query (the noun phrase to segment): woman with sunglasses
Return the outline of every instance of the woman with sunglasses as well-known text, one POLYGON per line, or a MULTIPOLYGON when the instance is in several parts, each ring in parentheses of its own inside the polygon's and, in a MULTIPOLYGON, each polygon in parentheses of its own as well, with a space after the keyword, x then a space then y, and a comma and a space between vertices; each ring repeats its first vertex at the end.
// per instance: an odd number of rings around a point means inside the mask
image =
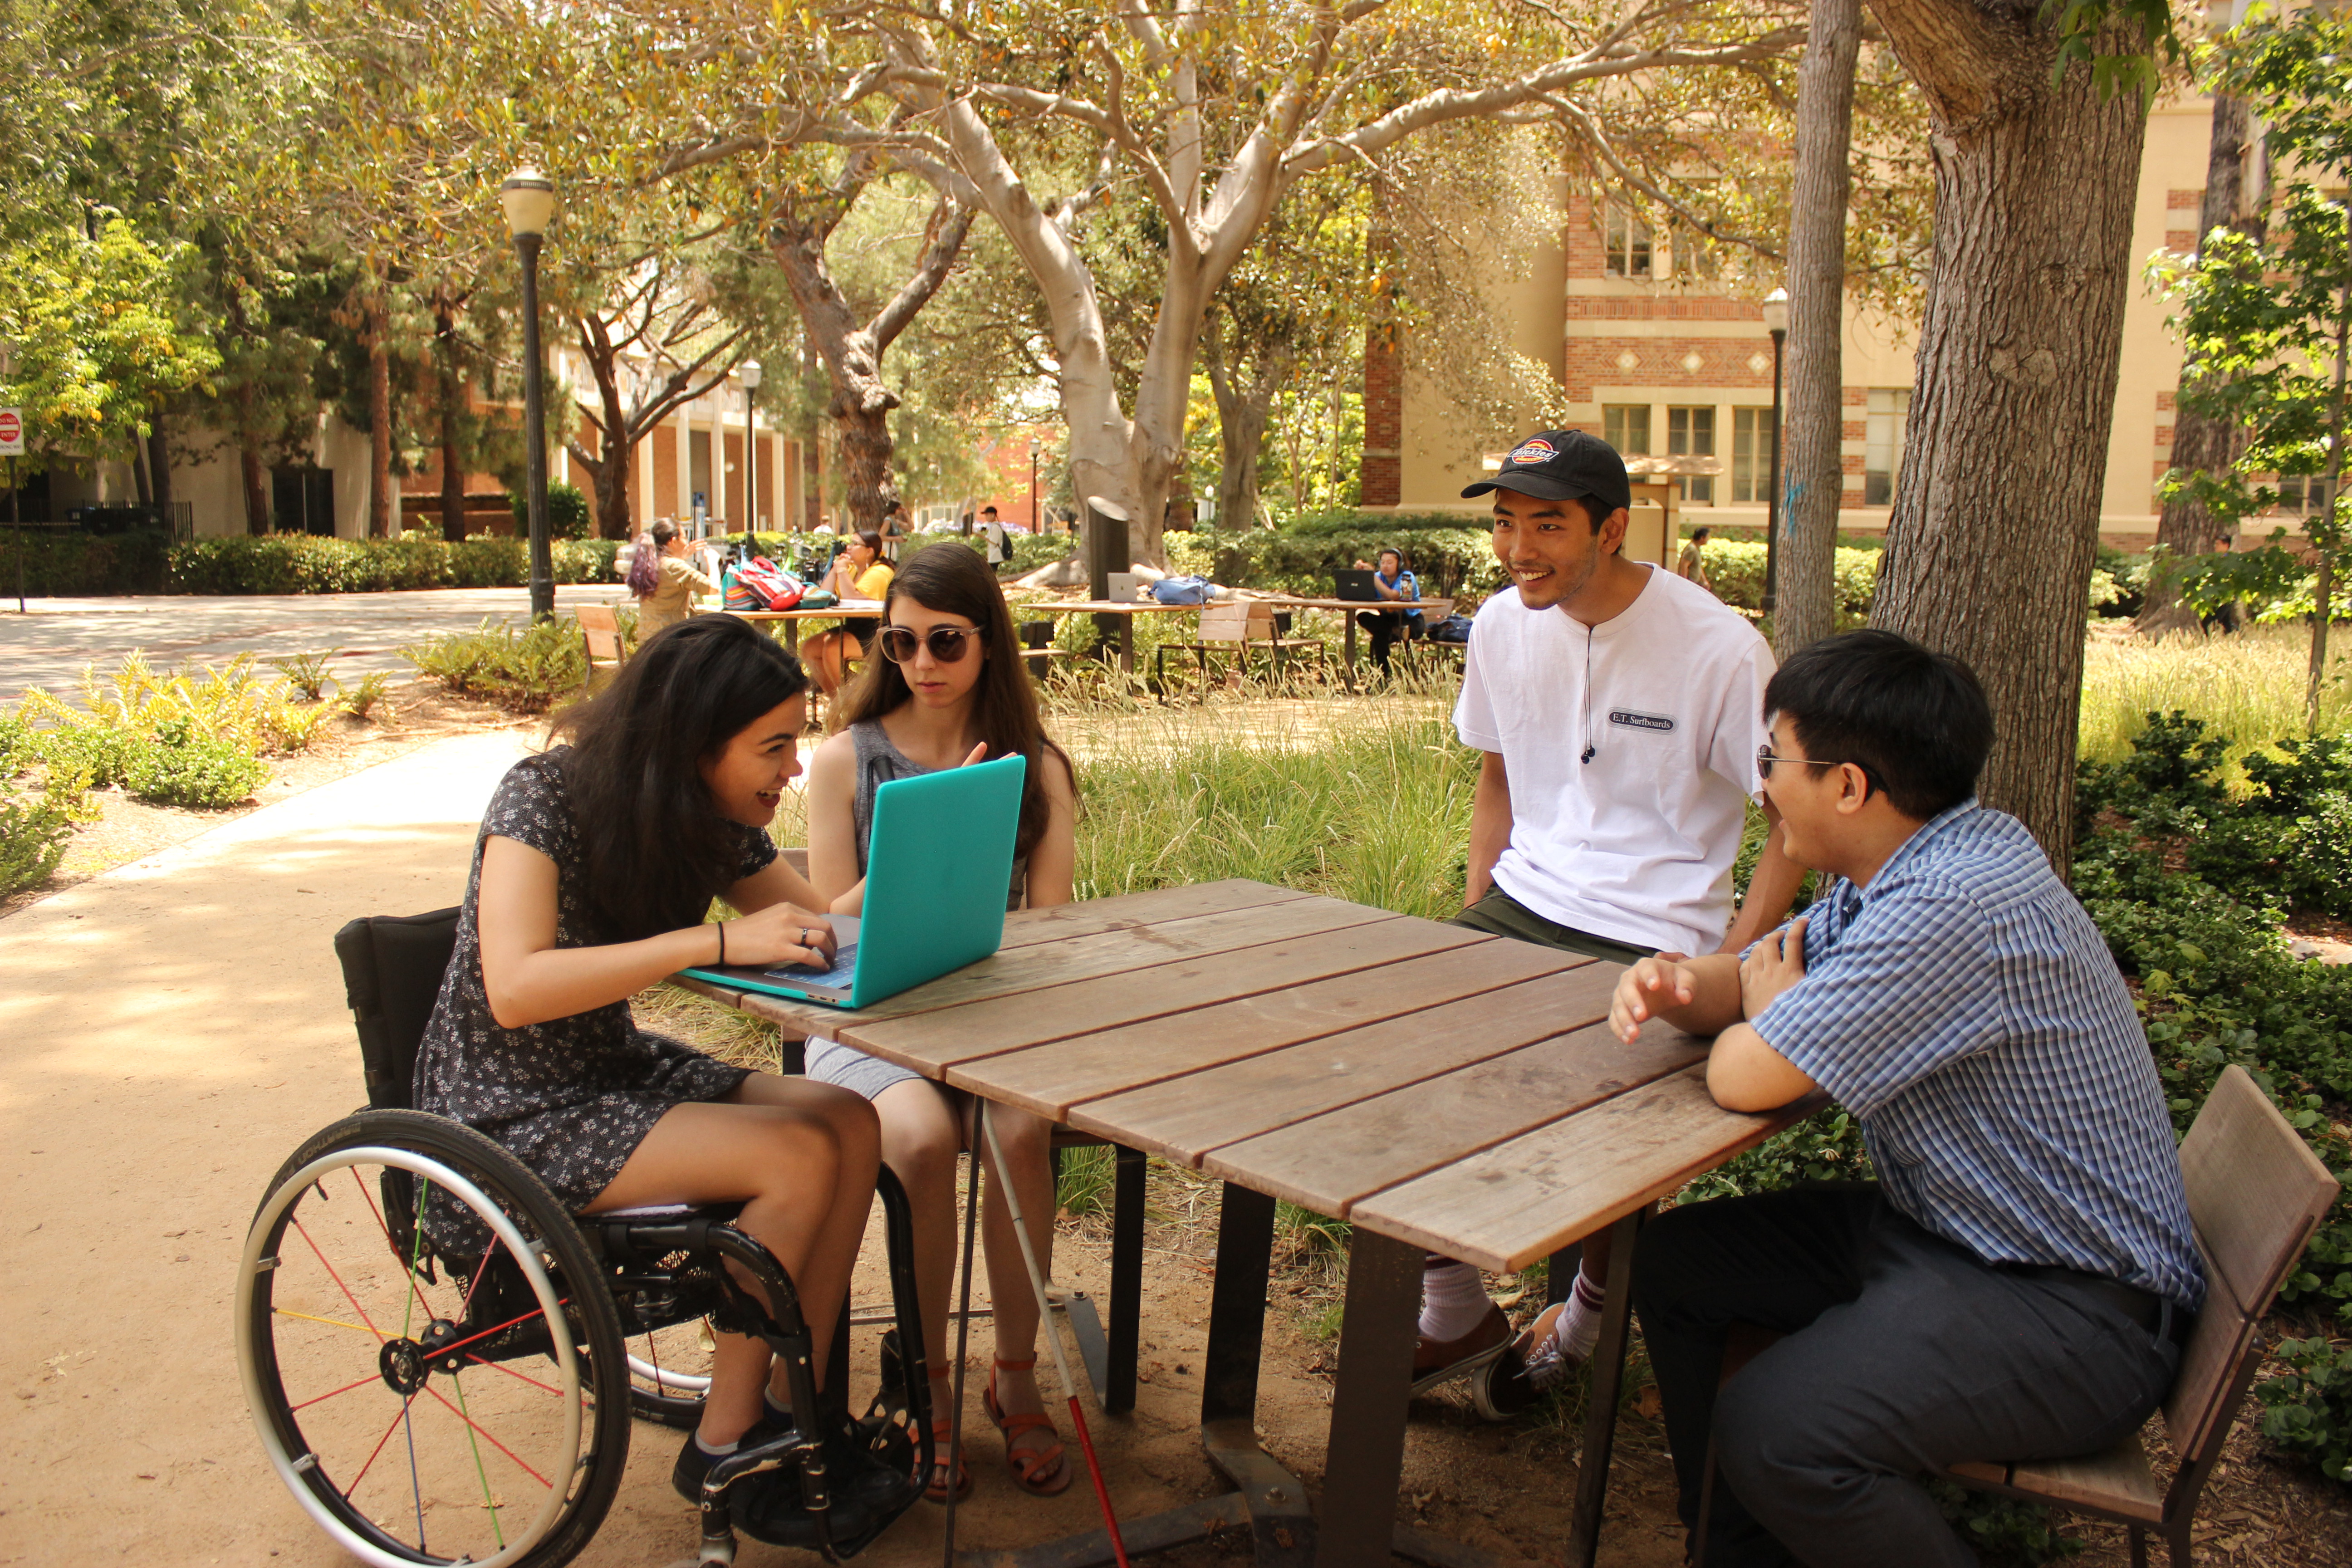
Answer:
MULTIPOLYGON (((842 694, 832 734, 811 760, 807 803, 811 881, 837 914, 860 910, 876 791, 885 782, 1016 753, 1028 761, 1007 909, 1041 908, 1070 902, 1074 892, 1076 793, 1069 759, 1045 733, 1003 593, 982 558, 951 541, 917 552, 891 582, 875 658, 842 694)), ((830 1040, 808 1041, 807 1076, 861 1092, 873 1102, 882 1126, 883 1157, 905 1184, 913 1212, 918 1277, 940 1457, 928 1492, 934 1501, 965 1494, 971 1483, 968 1468, 948 1473, 944 1444, 950 1366, 945 1345, 955 1246, 957 1154, 982 1142, 969 1098, 830 1040)), ((1038 1319, 1015 1235, 996 1184, 1014 1181, 1040 1262, 1050 1269, 1055 1196, 1048 1121, 999 1106, 991 1111, 1008 1170, 990 1170, 982 1221, 996 1349, 983 1406, 1005 1437, 1007 1464, 1015 1485, 1042 1497, 1066 1490, 1074 1472, 1040 1400, 1034 1375, 1038 1319)))

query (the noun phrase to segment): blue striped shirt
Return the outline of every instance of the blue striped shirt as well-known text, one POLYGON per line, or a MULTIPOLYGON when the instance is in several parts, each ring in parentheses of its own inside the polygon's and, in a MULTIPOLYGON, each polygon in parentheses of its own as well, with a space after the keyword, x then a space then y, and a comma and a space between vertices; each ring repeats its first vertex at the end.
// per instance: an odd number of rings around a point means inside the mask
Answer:
POLYGON ((1862 889, 1842 879, 1808 912, 1804 979, 1771 1002, 1752 1023, 1769 1046, 1858 1117, 1886 1197, 1915 1221, 1991 1263, 2062 1266, 2126 1281, 2194 1310, 2206 1289, 2159 1080, 2130 995, 2099 931, 2020 822, 1969 800, 1926 823, 1862 889))

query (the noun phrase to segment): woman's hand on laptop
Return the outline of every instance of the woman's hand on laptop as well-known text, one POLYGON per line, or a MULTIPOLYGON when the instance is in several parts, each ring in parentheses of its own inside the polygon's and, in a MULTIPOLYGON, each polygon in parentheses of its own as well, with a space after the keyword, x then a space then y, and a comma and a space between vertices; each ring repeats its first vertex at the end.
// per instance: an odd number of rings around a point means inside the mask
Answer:
POLYGON ((780 902, 727 922, 725 952, 730 964, 763 966, 787 963, 810 963, 829 969, 833 962, 836 942, 828 918, 789 902, 780 902))
POLYGON ((986 761, 989 750, 986 741, 978 743, 958 766, 970 766, 986 761))

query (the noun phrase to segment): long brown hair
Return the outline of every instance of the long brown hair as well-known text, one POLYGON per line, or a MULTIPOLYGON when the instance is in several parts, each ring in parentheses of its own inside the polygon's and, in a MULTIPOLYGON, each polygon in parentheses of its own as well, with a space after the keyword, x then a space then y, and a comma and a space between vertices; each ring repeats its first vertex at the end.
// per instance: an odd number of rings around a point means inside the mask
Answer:
MULTIPOLYGON (((887 626, 890 605, 904 596, 936 613, 962 616, 976 626, 984 664, 973 696, 978 727, 992 758, 1019 753, 1027 761, 1015 855, 1029 856, 1045 833, 1051 812, 1042 773, 1043 760, 1050 752, 1076 775, 1066 753, 1045 735, 1031 682, 1018 646, 1010 611, 992 570, 979 554, 957 541, 941 541, 921 550, 898 569, 887 593, 883 619, 887 626)), ((911 690, 899 666, 881 655, 878 646, 834 705, 830 726, 835 731, 864 721, 879 719, 911 700, 911 690)))

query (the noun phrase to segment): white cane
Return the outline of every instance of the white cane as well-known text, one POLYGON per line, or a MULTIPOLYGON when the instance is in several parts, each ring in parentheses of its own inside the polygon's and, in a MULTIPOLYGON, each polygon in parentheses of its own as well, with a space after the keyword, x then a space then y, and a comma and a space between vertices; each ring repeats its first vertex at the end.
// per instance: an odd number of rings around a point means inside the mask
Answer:
POLYGON ((992 1107, 986 1100, 976 1097, 982 1131, 1007 1207, 1040 1313, 1040 1329, 1051 1350, 1060 1381, 1106 1523, 1107 1531, 1120 1568, 1130 1568, 1102 1471, 1058 1334, 1054 1326, 1045 1282, 1024 1221, 1014 1184, 1010 1178, 990 1113, 992 1107))

